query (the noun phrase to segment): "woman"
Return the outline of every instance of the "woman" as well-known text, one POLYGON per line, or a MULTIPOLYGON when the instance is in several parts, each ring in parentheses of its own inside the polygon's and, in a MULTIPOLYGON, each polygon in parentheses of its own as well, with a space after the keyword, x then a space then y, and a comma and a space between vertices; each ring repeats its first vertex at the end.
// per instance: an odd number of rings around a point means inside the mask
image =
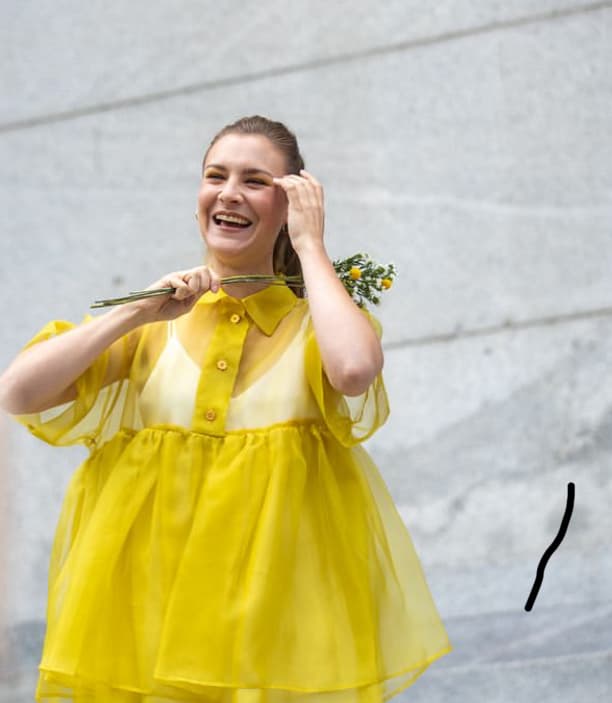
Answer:
POLYGON ((378 471, 361 445, 388 417, 379 321, 354 303, 337 276, 323 245, 323 193, 320 184, 305 170, 294 135, 283 125, 255 115, 225 127, 213 140, 204 158, 196 215, 207 250, 206 265, 165 275, 149 288, 175 287, 176 293, 129 302, 80 325, 53 320, 32 339, 1 378, 2 405, 37 436, 58 447, 82 441, 91 454, 73 476, 64 501, 51 556, 47 626, 36 698, 127 703, 176 701, 349 703, 386 700, 407 687, 437 658, 451 650, 407 531, 378 471), (302 273, 306 291, 259 282, 222 284, 228 275, 302 273))

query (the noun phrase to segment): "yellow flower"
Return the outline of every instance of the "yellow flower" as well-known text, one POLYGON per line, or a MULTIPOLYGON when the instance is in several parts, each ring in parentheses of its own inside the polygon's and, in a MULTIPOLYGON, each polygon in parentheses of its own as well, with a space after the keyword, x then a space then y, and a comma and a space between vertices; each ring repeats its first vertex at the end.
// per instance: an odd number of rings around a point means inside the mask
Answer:
POLYGON ((392 284, 392 280, 388 278, 384 278, 381 282, 382 287, 386 289, 390 288, 392 284))
POLYGON ((350 275, 353 280, 357 280, 360 279, 362 274, 360 268, 356 267, 352 267, 350 270, 350 275))

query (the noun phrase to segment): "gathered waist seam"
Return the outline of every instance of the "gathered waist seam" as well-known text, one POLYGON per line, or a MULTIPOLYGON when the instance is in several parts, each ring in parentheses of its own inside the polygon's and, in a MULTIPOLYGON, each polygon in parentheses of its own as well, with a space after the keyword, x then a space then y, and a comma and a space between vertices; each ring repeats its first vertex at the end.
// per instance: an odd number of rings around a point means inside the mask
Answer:
POLYGON ((123 427, 118 430, 115 435, 106 442, 95 449, 93 453, 96 453, 119 435, 133 437, 143 432, 154 431, 170 432, 190 436, 207 437, 221 440, 227 437, 267 433, 279 429, 301 428, 310 429, 314 429, 320 433, 332 436, 327 426, 317 419, 303 419, 276 423, 262 427, 248 428, 243 428, 232 430, 227 430, 222 434, 203 432, 177 425, 167 424, 158 424, 138 429, 123 427))

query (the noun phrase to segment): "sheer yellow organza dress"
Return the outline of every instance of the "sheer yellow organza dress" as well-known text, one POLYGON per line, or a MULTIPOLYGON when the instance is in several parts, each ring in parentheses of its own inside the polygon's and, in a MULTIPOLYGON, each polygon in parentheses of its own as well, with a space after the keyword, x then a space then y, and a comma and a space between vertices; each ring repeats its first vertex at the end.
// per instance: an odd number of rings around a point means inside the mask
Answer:
MULTIPOLYGON (((47 623, 36 698, 48 702, 168 703, 178 701, 212 701, 216 703, 366 703, 386 700, 411 684, 430 663, 452 649, 408 534, 379 472, 361 445, 388 417, 387 395, 380 375, 360 397, 344 397, 328 385, 306 302, 284 287, 272 286, 240 300, 221 291, 205 293, 190 312, 173 322, 144 325, 118 340, 77 380, 77 400, 37 414, 15 416, 39 438, 58 447, 83 442, 91 453, 71 478, 63 504, 50 559, 47 623)), ((71 330, 74 324, 53 320, 25 346, 71 330)), ((380 336, 382 328, 371 314, 367 313, 380 336)))

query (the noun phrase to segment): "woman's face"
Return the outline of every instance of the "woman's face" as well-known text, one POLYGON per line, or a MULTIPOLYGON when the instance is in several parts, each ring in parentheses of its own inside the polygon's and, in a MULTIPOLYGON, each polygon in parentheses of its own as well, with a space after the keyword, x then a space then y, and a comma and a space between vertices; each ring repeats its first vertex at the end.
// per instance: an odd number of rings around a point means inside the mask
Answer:
POLYGON ((200 230, 209 251, 215 259, 238 265, 266 266, 271 269, 272 252, 276 238, 287 217, 287 198, 282 188, 274 184, 272 178, 285 175, 287 170, 284 155, 270 140, 261 135, 228 134, 213 145, 207 156, 198 197, 198 214, 200 230))

